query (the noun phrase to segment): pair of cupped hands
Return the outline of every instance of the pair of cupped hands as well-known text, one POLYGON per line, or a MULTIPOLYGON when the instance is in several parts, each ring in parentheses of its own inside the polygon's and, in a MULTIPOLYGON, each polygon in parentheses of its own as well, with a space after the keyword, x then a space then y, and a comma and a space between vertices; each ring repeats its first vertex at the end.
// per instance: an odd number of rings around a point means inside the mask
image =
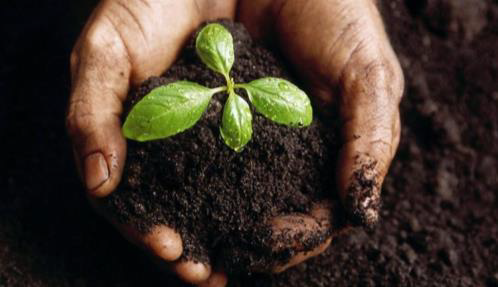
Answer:
MULTIPOLYGON (((341 119, 342 145, 336 174, 337 186, 345 208, 352 222, 371 225, 377 221, 381 186, 399 142, 400 132, 399 102, 403 93, 404 81, 399 63, 391 47, 383 26, 382 20, 374 0, 129 0, 102 0, 95 9, 76 43, 71 56, 72 90, 67 116, 67 127, 73 143, 77 166, 84 181, 90 200, 99 211, 105 214, 98 206, 98 199, 107 196, 116 188, 121 178, 126 156, 126 142, 121 132, 121 117, 125 100, 130 87, 154 75, 159 75, 173 63, 191 33, 203 22, 223 18, 242 22, 255 39, 271 40, 281 49, 287 60, 305 83, 304 87, 322 109, 338 111, 341 119), (367 180, 373 184, 363 186, 359 180, 367 180)), ((179 234, 167 226, 156 226, 147 234, 142 234, 130 227, 119 224, 107 217, 127 239, 149 251, 155 259, 163 262, 183 280, 202 286, 225 286, 227 282, 226 274, 202 263, 178 260, 182 253, 182 240, 179 234)), ((311 214, 293 214, 274 218, 268 225, 276 235, 282 229, 313 233, 324 227, 331 210, 324 204, 316 207, 311 214)), ((324 251, 330 243, 330 239, 312 251, 299 253, 284 265, 276 264, 271 272, 280 272, 324 251)))

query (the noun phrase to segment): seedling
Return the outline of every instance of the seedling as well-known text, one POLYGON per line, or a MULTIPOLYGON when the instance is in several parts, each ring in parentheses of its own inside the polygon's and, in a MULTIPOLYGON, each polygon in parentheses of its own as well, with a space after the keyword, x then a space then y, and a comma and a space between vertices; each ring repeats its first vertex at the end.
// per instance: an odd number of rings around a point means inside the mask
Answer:
POLYGON ((258 79, 247 83, 235 83, 229 74, 234 62, 234 51, 232 35, 222 25, 214 23, 205 26, 199 33, 196 39, 196 52, 205 65, 216 72, 222 74, 226 81, 226 86, 210 88, 188 81, 178 81, 154 89, 134 106, 127 117, 123 126, 123 133, 126 138, 142 142, 164 138, 174 135, 192 127, 202 116, 214 94, 220 92, 225 92, 229 95, 224 106, 220 131, 221 136, 226 144, 239 153, 252 137, 252 115, 249 105, 243 98, 236 94, 235 89, 241 88, 247 92, 248 98, 255 110, 274 122, 290 126, 309 126, 312 121, 312 108, 308 96, 301 90, 293 84, 283 79, 270 77, 258 79))

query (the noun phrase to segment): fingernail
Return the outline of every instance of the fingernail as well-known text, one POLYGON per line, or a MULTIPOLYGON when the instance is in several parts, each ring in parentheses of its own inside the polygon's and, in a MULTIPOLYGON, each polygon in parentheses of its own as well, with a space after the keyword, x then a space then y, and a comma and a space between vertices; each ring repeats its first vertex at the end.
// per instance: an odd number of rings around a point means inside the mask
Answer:
POLYGON ((92 191, 96 189, 102 185, 108 180, 109 176, 109 170, 105 159, 102 153, 97 152, 87 156, 84 161, 84 167, 85 173, 84 171, 85 182, 87 190, 92 191))
POLYGON ((171 228, 163 226, 159 226, 152 229, 149 234, 145 236, 144 241, 153 253, 167 261, 173 261, 177 259, 182 255, 183 249, 181 236, 171 228))

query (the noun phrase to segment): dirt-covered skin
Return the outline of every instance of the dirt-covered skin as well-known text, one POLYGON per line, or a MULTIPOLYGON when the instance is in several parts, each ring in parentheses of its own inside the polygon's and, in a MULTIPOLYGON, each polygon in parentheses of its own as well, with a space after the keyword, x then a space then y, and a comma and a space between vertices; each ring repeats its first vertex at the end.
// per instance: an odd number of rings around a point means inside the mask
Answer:
MULTIPOLYGON (((498 97, 496 83, 498 76, 498 4, 493 0, 389 0, 379 1, 390 37, 403 65, 407 87, 401 106, 403 133, 398 154, 386 179, 382 196, 383 205, 379 224, 371 231, 359 231, 334 241, 326 253, 274 277, 263 276, 232 280, 252 286, 498 286, 498 202, 497 191, 498 147, 498 97)), ((67 17, 70 1, 28 2, 16 1, 16 7, 0 9, 2 20, 21 26, 0 25, 4 40, 0 46, 0 87, 3 102, 0 106, 0 126, 3 151, 0 162, 4 172, 0 177, 0 286, 82 287, 87 286, 186 286, 142 257, 143 252, 128 244, 88 207, 73 167, 71 151, 62 124, 69 86, 67 57, 87 15, 77 18, 67 17), (35 76, 27 76, 27 71, 35 71, 35 76)))
MULTIPOLYGON (((122 183, 118 189, 109 197, 107 207, 123 225, 130 222, 143 231, 161 223, 172 227, 180 233, 184 244, 183 258, 209 263, 209 258, 221 253, 225 254, 217 264, 222 264, 226 271, 245 270, 269 270, 276 259, 283 264, 297 251, 311 250, 327 240, 334 228, 326 228, 312 235, 307 234, 279 235, 279 240, 292 240, 302 242, 300 249, 280 250, 276 255, 271 248, 276 239, 269 224, 273 217, 297 212, 309 214, 313 203, 337 199, 333 175, 339 147, 332 124, 328 124, 328 128, 315 116, 313 124, 305 128, 291 128, 276 124, 253 111, 253 137, 241 153, 236 153, 224 144, 219 133, 223 105, 227 94, 221 93, 214 97, 203 117, 193 128, 168 139, 143 143, 129 141, 127 161, 122 183)), ((283 66, 268 50, 253 44, 247 32, 242 25, 223 22, 230 30, 235 42, 235 62, 230 74, 236 82, 246 82, 266 76, 283 77, 287 75, 283 66)), ((156 87, 169 83, 173 79, 193 81, 211 87, 224 86, 224 78, 209 70, 196 56, 193 37, 178 61, 169 69, 164 78, 151 78, 139 87, 129 98, 132 105, 156 87)), ((241 89, 238 94, 246 95, 241 89)))

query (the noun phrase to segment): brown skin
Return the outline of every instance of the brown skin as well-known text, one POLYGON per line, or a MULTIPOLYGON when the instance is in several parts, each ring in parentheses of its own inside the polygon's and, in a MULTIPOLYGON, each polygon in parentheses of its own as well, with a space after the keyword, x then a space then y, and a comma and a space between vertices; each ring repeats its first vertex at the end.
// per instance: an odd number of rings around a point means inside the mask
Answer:
MULTIPOLYGON (((94 11, 73 50, 71 57, 72 87, 66 125, 73 142, 76 161, 87 188, 90 200, 99 211, 98 200, 112 192, 120 181, 126 155, 126 142, 121 133, 122 104, 131 85, 136 85, 151 76, 160 74, 173 63, 187 38, 201 22, 221 18, 228 18, 243 22, 255 38, 274 39, 286 54, 289 61, 307 84, 307 88, 324 110, 333 109, 339 110, 342 121, 343 143, 337 176, 339 190, 353 221, 369 225, 377 221, 381 186, 399 142, 400 127, 398 106, 403 92, 404 83, 401 69, 387 38, 379 13, 373 0, 189 0, 185 1, 167 0, 103 0, 94 11), (374 182, 371 188, 358 189, 357 176, 363 165, 369 167, 361 176, 374 182)), ((183 251, 180 235, 166 226, 157 226, 150 234, 142 235, 130 227, 114 224, 126 238, 150 252, 156 260, 175 272, 185 281, 206 286, 226 286, 226 276, 200 263, 177 261, 183 251)), ((329 211, 324 204, 309 215, 291 215, 303 217, 302 225, 295 226, 296 220, 288 220, 289 216, 274 219, 271 223, 274 232, 290 226, 297 231, 316 232, 329 211)), ((279 272, 325 250, 330 243, 330 239, 311 252, 298 254, 288 265, 274 267, 274 272, 279 272)))

